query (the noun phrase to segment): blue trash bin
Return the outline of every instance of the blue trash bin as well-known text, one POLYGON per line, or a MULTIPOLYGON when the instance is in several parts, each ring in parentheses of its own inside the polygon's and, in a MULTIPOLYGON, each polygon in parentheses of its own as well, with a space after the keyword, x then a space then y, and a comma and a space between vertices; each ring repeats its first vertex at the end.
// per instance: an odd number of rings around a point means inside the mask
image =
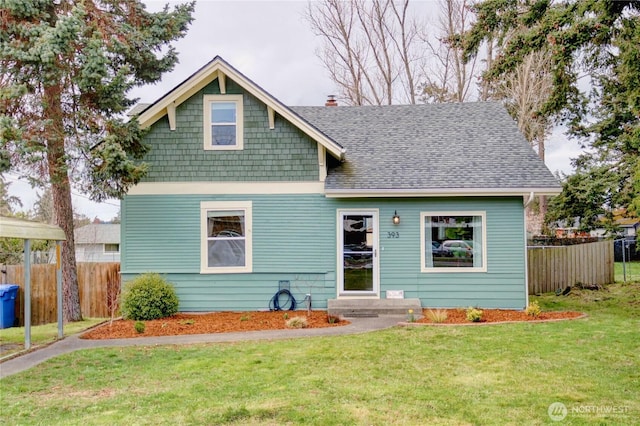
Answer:
POLYGON ((0 286, 0 327, 1 329, 13 327, 15 322, 15 302, 18 292, 19 286, 14 284, 4 284, 0 286))

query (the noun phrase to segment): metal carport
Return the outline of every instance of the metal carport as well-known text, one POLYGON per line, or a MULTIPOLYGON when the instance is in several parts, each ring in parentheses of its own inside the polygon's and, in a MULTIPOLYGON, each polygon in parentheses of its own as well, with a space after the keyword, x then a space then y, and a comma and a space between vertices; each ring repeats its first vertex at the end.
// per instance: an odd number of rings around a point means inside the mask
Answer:
POLYGON ((40 240, 52 240, 56 241, 56 255, 57 307, 58 331, 58 338, 63 338, 63 302, 62 281, 61 262, 60 257, 61 241, 67 240, 64 232, 60 227, 56 226, 12 217, 6 217, 0 216, 0 237, 24 239, 24 296, 25 351, 31 348, 31 264, 30 260, 31 245, 30 241, 35 239, 40 240))

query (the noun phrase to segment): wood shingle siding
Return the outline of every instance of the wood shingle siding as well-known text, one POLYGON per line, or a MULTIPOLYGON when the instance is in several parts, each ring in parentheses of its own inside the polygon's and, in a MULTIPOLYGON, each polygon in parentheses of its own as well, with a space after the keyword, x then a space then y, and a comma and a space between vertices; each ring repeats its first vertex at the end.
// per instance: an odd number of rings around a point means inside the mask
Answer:
MULTIPOLYGON (((176 108, 176 130, 170 130, 167 117, 162 118, 152 126, 144 141, 152 148, 145 158, 150 167, 148 174, 142 182, 228 181, 301 181, 318 180, 319 173, 317 157, 317 144, 285 120, 276 117, 275 129, 269 129, 267 107, 249 93, 244 93, 244 149, 233 151, 203 151, 203 127, 202 122, 203 98, 204 94, 218 94, 219 90, 216 80, 176 108)), ((242 90, 232 82, 227 81, 227 93, 243 94, 242 90)))

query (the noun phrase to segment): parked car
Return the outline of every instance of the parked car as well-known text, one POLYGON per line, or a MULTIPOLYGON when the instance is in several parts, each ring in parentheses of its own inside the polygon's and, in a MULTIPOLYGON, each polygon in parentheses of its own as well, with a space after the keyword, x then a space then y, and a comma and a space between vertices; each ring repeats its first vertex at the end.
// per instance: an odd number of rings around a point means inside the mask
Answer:
POLYGON ((442 243, 442 250, 449 252, 452 256, 457 257, 473 257, 473 242, 466 240, 447 240, 442 243))
POLYGON ((432 241, 432 245, 431 252, 434 257, 452 257, 453 253, 450 251, 443 248, 441 243, 436 241, 432 241))

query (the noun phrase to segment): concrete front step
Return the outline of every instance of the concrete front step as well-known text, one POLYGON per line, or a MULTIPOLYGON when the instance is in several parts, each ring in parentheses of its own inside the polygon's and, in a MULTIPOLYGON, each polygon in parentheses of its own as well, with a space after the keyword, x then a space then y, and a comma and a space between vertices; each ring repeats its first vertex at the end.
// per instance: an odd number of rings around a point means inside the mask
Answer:
POLYGON ((347 317, 361 317, 383 315, 406 315, 411 308, 416 316, 421 316, 422 310, 421 304, 419 299, 364 299, 329 299, 327 302, 327 311, 329 315, 333 315, 347 317))

